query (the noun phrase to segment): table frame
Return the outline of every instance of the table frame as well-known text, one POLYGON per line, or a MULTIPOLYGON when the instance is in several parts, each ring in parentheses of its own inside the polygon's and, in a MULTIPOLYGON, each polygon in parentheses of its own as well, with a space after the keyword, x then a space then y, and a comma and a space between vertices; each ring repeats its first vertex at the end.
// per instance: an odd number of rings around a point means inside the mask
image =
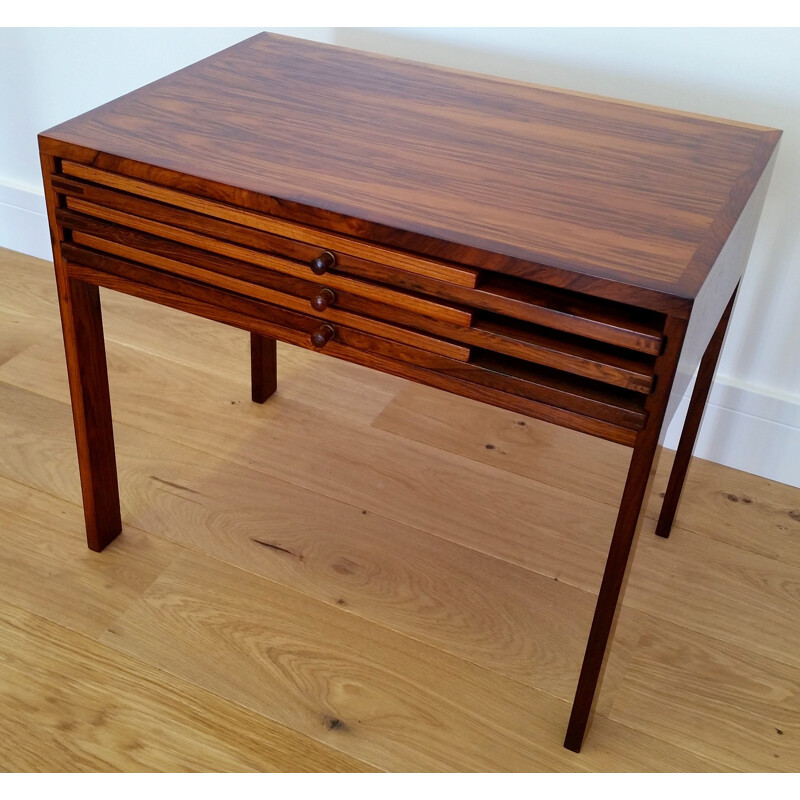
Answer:
MULTIPOLYGON (((55 266, 78 454, 88 548, 101 552, 122 530, 108 378, 99 290, 103 277, 71 266, 61 256, 59 244, 65 238, 55 219, 55 193, 49 187, 47 201, 53 235, 55 266)), ((687 328, 687 319, 667 317, 665 327, 666 348, 656 365, 656 388, 647 398, 647 423, 636 437, 593 618, 564 744, 565 748, 579 753, 586 732, 630 565, 634 543, 657 464, 665 428, 665 418, 687 328)), ((669 537, 736 296, 735 287, 703 355, 656 529, 658 536, 669 537)), ((243 320, 236 325, 250 330, 252 400, 262 404, 277 390, 276 339, 251 328, 243 320)), ((53 156, 42 155, 44 175, 51 174, 55 166, 53 156)), ((131 292, 152 301, 160 301, 147 291, 131 292)))
MULTIPOLYGON (((276 339, 307 346, 307 317, 249 294, 246 281, 213 285, 175 256, 168 267, 127 263, 104 252, 86 253, 70 239, 75 219, 64 195, 112 175, 110 187, 130 197, 204 214, 220 228, 272 223, 263 230, 303 247, 318 246, 319 234, 343 244, 346 257, 373 261, 365 275, 379 283, 400 270, 408 304, 414 292, 436 294, 453 273, 475 279, 497 275, 571 297, 573 305, 639 311, 664 324, 652 346, 653 381, 634 419, 585 415, 556 394, 526 395, 519 383, 484 384, 462 380, 445 356, 425 366, 408 346, 402 360, 399 342, 359 333, 327 347, 335 356, 633 447, 564 744, 577 753, 585 736, 621 601, 640 523, 666 429, 696 369, 697 376, 656 529, 662 538, 671 530, 737 293, 750 252, 780 138, 777 130, 451 71, 268 34, 263 34, 40 135, 39 141, 76 437, 88 546, 101 552, 122 530, 99 286, 242 328, 250 333, 252 400, 263 404, 276 390, 276 339), (365 166, 358 192, 350 193, 354 160, 365 166), (292 130, 315 132, 298 146, 292 130), (407 172, 398 178, 395 160, 400 152, 407 172), (72 174, 60 174, 62 159, 71 163, 72 174), (278 104, 282 114, 270 114, 270 101, 278 104), (407 137, 426 145, 408 148, 407 137), (532 164, 527 178, 517 167, 532 164)), ((505 301, 499 294, 478 303, 456 280, 442 297, 502 316, 505 301)), ((580 312, 568 313, 566 327, 553 326, 568 335, 588 336, 580 312)), ((514 300, 528 311, 536 304, 523 290, 514 300)))

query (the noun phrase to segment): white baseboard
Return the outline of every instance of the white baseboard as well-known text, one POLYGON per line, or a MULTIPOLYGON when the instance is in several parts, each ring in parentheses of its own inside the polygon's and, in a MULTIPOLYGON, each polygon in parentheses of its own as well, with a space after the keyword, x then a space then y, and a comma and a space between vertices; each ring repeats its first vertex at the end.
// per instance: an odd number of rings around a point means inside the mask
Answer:
MULTIPOLYGON (((694 452, 695 456, 800 488, 800 398, 792 395, 782 395, 767 388, 743 384, 727 376, 718 375, 714 382, 694 452)), ((667 433, 665 446, 676 449, 688 402, 688 393, 683 399, 667 433)))
MULTIPOLYGON (((713 387, 694 454, 708 460, 800 488, 800 397, 780 394, 769 389, 741 383, 729 377, 718 376, 713 387)), ((43 193, 0 181, 0 246, 48 260, 52 259, 43 193)), ((682 402, 668 431, 665 445, 675 449, 688 402, 688 394, 682 402)))
POLYGON ((6 182, 0 181, 0 246, 51 261, 52 255, 43 191, 35 191, 6 182))

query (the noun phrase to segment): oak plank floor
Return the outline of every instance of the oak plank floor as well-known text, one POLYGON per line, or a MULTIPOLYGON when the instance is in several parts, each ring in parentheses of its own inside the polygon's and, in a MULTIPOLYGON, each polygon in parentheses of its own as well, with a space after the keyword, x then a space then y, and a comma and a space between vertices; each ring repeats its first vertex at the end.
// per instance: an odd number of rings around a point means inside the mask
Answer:
POLYGON ((233 704, 93 640, 71 632, 36 615, 0 601, 0 742, 0 768, 9 771, 237 771, 372 771, 368 765, 233 704))
POLYGON ((800 491, 695 459, 673 537, 664 543, 651 535, 658 497, 650 505, 595 720, 581 755, 569 754, 560 745, 629 450, 294 348, 279 348, 279 392, 263 406, 249 404, 247 339, 244 333, 103 291, 125 531, 103 555, 83 547, 76 463, 52 271, 48 263, 0 249, 0 693, 10 709, 0 733, 0 769, 47 770, 225 769, 619 771, 800 770, 800 644, 798 640, 800 491), (164 747, 141 746, 157 719, 164 747), (74 676, 85 670, 93 676, 84 688, 74 676), (23 659, 46 653, 34 670, 23 659), (214 712, 200 720, 199 704, 214 712))
POLYGON ((577 757, 554 744, 569 704, 378 625, 364 625, 363 620, 205 556, 190 554, 172 563, 136 604, 114 622, 102 641, 200 685, 212 684, 220 694, 334 747, 342 748, 364 760, 390 770, 526 771, 643 770, 664 756, 683 770, 708 768, 703 760, 674 745, 665 755, 664 743, 607 720, 595 742, 577 757), (525 722, 531 715, 538 721, 534 729, 525 722), (176 637, 176 632, 189 629, 192 635, 176 637))
POLYGON ((0 307, 0 364, 4 363, 46 335, 57 333, 59 329, 58 322, 50 317, 43 320, 11 311, 0 307))
MULTIPOLYGON (((374 427, 520 475, 584 494, 613 505, 619 502, 627 468, 627 449, 613 443, 587 439, 579 433, 562 429, 556 437, 550 425, 464 398, 447 395, 427 387, 407 383, 373 423, 374 427), (592 458, 582 459, 588 446, 592 458), (575 470, 575 463, 581 463, 583 469, 575 470)), ((800 492, 783 484, 695 458, 688 473, 686 488, 676 517, 677 526, 774 558, 798 564, 797 536, 800 532, 800 492)), ((664 450, 647 511, 648 517, 656 521, 674 452, 664 450)))
MULTIPOLYGON (((386 625, 567 700, 573 693, 595 599, 591 593, 391 520, 209 455, 199 459, 195 450, 117 422, 115 438, 122 479, 121 497, 125 530, 120 540, 128 552, 127 537, 143 530, 219 558, 358 615, 386 625), (481 589, 488 581, 494 588, 490 594, 481 589)), ((68 406, 0 382, 0 406, 11 410, 11 426, 0 417, 0 436, 9 444, 0 454, 0 492, 4 484, 3 475, 11 475, 77 504, 80 497, 68 406), (14 428, 36 432, 15 437, 14 428)), ((609 706, 639 632, 637 612, 632 609, 625 616, 608 668, 601 706, 609 706)), ((78 507, 74 507, 72 557, 83 548, 78 507)), ((104 563, 104 557, 89 553, 82 560, 104 563)))
MULTIPOLYGON (((374 429, 308 404, 287 400, 280 391, 262 406, 249 402, 246 387, 211 379, 207 373, 186 366, 177 381, 174 363, 112 342, 107 345, 114 419, 171 441, 226 459, 317 493, 428 532, 585 589, 598 589, 615 513, 613 506, 511 474, 374 429)), ((68 395, 61 343, 54 337, 43 340, 0 367, 0 381, 66 403, 68 395)))
POLYGON ((0 599, 66 626, 77 632, 96 638, 147 588, 180 552, 180 548, 164 540, 127 526, 116 547, 103 558, 84 547, 80 535, 83 530, 83 517, 80 507, 4 478, 0 478, 0 507, 3 511, 0 529, 0 599))
MULTIPOLYGON (((115 420, 156 436, 159 444, 137 446, 149 452, 170 441, 232 462, 307 491, 285 507, 288 515, 310 504, 327 507, 320 494, 418 532, 436 535, 443 562, 447 543, 482 554, 584 591, 584 612, 572 617, 585 632, 591 615, 590 595, 598 586, 617 505, 466 459, 360 425, 349 419, 278 396, 262 407, 246 402, 247 386, 209 380, 207 373, 186 366, 181 384, 175 382, 173 362, 110 341, 108 348, 115 420)), ((626 597, 629 606, 735 643, 750 642, 767 656, 800 665, 800 640, 793 621, 800 616, 800 600, 792 588, 796 566, 743 550, 721 539, 678 528, 669 542, 652 535, 652 521, 645 525, 626 597), (715 592, 706 584, 713 573, 715 592)), ((68 396, 60 341, 49 336, 0 368, 0 381, 67 403, 68 396)), ((209 478, 189 480, 195 503, 201 494, 205 505, 171 514, 173 530, 179 530, 181 517, 218 506, 217 515, 228 515, 231 504, 242 509, 257 487, 233 504, 242 477, 233 477, 217 466, 209 478), (206 498, 211 492, 219 497, 209 505, 206 498)), ((568 698, 576 675, 569 658, 552 662, 547 672, 562 679, 538 685, 568 698)), ((45 411, 46 404, 23 395, 17 401, 21 414, 44 417, 54 424, 58 410, 45 411)), ((329 528, 341 530, 336 552, 353 561, 349 523, 340 523, 332 511, 329 528)), ((401 563, 409 561, 406 552, 415 552, 413 536, 384 534, 390 538, 401 563)), ((494 568, 473 567, 471 585, 479 585, 483 571, 507 589, 517 583, 511 575, 502 580, 494 568)), ((385 547, 378 541, 375 573, 397 574, 385 547)), ((143 521, 137 510, 126 518, 135 526, 170 536, 158 528, 160 514, 143 521)), ((275 512, 266 491, 262 510, 249 511, 255 524, 275 512)), ((519 656, 511 674, 523 674, 531 653, 516 646, 519 656)), ((407 583, 429 574, 427 558, 424 565, 410 565, 407 583)), ((533 605, 538 594, 529 586, 506 606, 519 608, 525 590, 533 605)), ((238 564, 251 564, 252 541, 246 539, 238 564)), ((428 613, 432 636, 443 631, 435 609, 428 613)), ((464 638, 456 647, 475 656, 475 642, 464 638)), ((169 479, 186 486, 191 466, 169 479)), ((580 653, 584 637, 577 633, 568 652, 580 653)), ((290 530, 279 545, 291 551, 296 541, 290 530)), ((450 597, 451 613, 459 615, 465 604, 450 597)), ((505 614, 493 619, 501 642, 505 614)), ((539 608, 558 608, 563 599, 554 597, 539 608)), ((68 437, 55 451, 71 455, 68 437)), ((519 642, 530 641, 530 634, 517 631, 519 642)), ((447 584, 463 585, 453 573, 447 584)), ((52 435, 69 426, 61 421, 52 435)), ((547 650, 565 651, 551 642, 547 650)), ((120 449, 120 464, 125 465, 124 449, 120 449)), ((416 617, 403 623, 417 626, 416 617)), ((277 489, 287 501, 291 494, 277 489)), ((387 594, 396 599, 400 590, 387 594)))
POLYGON ((797 771, 800 760, 800 686, 797 669, 756 655, 744 647, 725 645, 710 637, 666 623, 647 633, 641 640, 623 689, 617 696, 612 718, 667 741, 677 742, 712 760, 735 762, 740 769, 751 771, 797 771))

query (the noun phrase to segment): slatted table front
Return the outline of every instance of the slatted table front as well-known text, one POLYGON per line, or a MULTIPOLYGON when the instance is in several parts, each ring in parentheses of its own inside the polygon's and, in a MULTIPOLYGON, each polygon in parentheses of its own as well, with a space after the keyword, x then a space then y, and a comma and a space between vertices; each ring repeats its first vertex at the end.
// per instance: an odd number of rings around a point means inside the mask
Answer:
POLYGON ((632 457, 564 745, 579 752, 586 730, 641 512, 663 433, 696 367, 700 367, 657 531, 668 536, 739 282, 746 265, 780 135, 776 130, 428 66, 264 33, 39 135, 71 390, 89 548, 100 551, 121 531, 121 522, 98 286, 107 287, 251 331, 252 400, 263 403, 276 389, 275 340, 302 346, 632 447, 632 457))

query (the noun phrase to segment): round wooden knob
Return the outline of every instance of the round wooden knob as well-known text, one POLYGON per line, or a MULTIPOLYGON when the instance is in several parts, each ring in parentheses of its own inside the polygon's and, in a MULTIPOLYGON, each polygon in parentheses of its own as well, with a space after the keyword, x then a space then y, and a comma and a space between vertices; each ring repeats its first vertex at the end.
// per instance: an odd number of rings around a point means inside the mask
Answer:
POLYGON ((329 251, 323 251, 320 255, 309 262, 309 265, 312 272, 317 275, 322 275, 334 268, 336 261, 335 255, 329 251))
POLYGON ((315 311, 321 312, 330 306, 333 305, 336 299, 335 293, 330 288, 324 287, 320 291, 310 299, 310 304, 315 311))
POLYGON ((315 332, 311 334, 311 342, 314 347, 321 348, 325 346, 333 337, 335 333, 334 327, 330 325, 321 325, 315 332))

